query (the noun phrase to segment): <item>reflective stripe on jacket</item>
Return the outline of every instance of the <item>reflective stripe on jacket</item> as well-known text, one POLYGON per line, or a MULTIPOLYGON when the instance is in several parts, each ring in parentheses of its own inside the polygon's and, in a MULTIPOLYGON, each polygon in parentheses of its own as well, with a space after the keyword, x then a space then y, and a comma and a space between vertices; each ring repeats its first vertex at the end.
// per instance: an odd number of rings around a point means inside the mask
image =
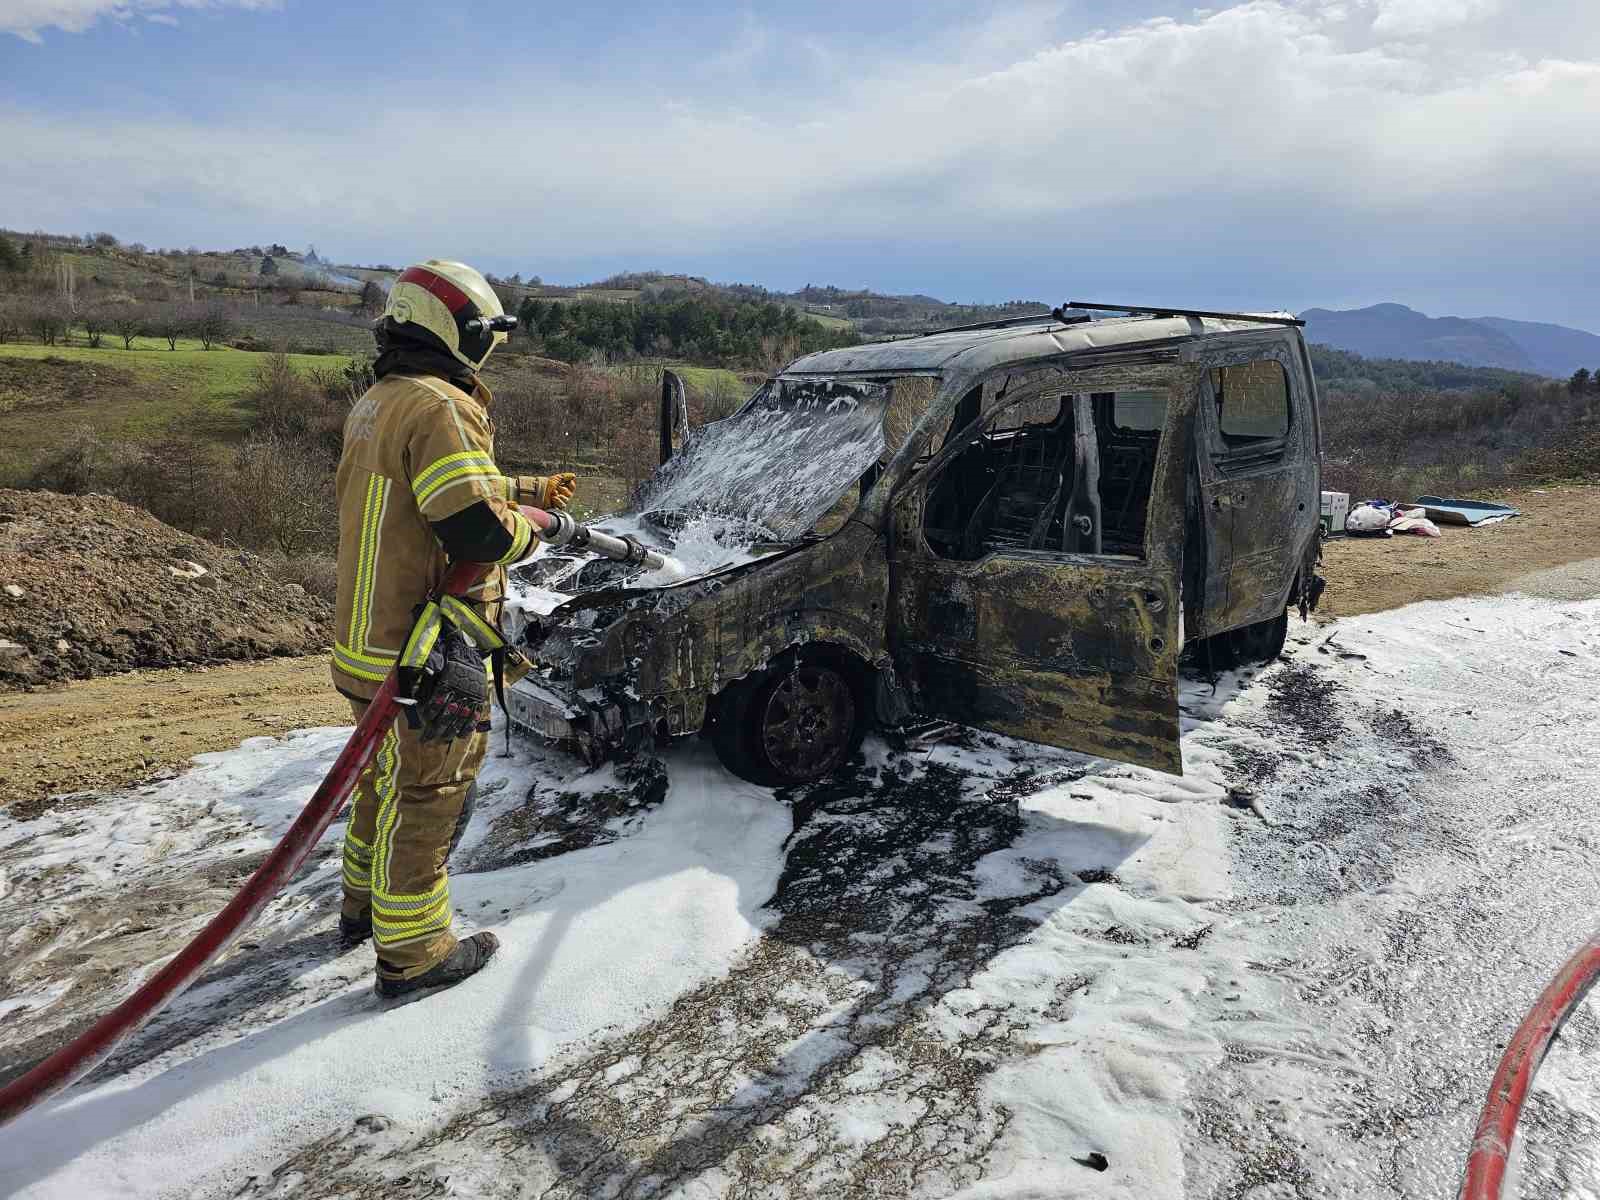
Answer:
MULTIPOLYGON (((493 460, 493 427, 488 411, 492 396, 480 382, 471 394, 434 376, 390 374, 376 383, 354 405, 346 421, 336 483, 340 517, 337 608, 332 667, 335 685, 348 696, 370 698, 396 661, 416 619, 414 614, 446 572, 447 558, 429 523, 443 520, 482 500, 489 503, 512 536, 512 547, 501 563, 517 562, 529 552, 534 531, 515 506, 516 481, 502 477, 493 460)), ((497 564, 469 594, 476 611, 494 624, 505 589, 505 566, 497 564)))

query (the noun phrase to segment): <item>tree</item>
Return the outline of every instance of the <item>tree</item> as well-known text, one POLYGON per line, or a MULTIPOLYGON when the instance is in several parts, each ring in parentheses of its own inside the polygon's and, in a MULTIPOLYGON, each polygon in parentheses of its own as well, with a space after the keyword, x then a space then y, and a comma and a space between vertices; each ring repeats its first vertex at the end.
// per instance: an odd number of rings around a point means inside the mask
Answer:
POLYGON ((134 305, 123 305, 112 315, 110 325, 115 334, 123 339, 125 350, 131 350, 132 340, 145 332, 146 320, 145 315, 139 307, 134 305))
POLYGON ((258 274, 264 277, 274 276, 278 274, 278 267, 274 258, 269 254, 262 257, 258 270, 258 274))
POLYGON ((67 324, 65 310, 59 302, 53 299, 40 297, 30 317, 29 325, 41 344, 54 346, 65 333, 67 324))
POLYGON ((1574 395, 1582 395, 1589 391, 1592 378, 1591 373, 1588 369, 1581 368, 1574 373, 1569 382, 1568 389, 1574 395))
POLYGON ((0 344, 16 339, 21 336, 22 328, 22 318, 16 303, 8 300, 4 297, 0 297, 0 344))
POLYGON ((167 341, 170 351, 176 351, 176 342, 188 332, 188 321, 184 313, 177 305, 168 303, 161 308, 152 322, 150 328, 155 335, 167 341))
POLYGON ((383 310, 386 298, 383 292, 373 280, 367 280, 363 285, 360 293, 359 306, 362 312, 372 315, 376 315, 383 310))
POLYGON ((0 270, 9 273, 16 273, 21 269, 22 265, 17 249, 8 238, 0 233, 0 270))
POLYGON ((80 317, 81 322, 84 327, 89 348, 100 348, 104 332, 108 324, 108 319, 105 313, 95 307, 90 307, 83 310, 80 317))
POLYGON ((56 287, 67 312, 76 312, 76 272, 73 264, 59 260, 56 265, 56 287))
POLYGON ((232 315, 220 304, 212 304, 203 310, 191 320, 191 327, 195 335, 201 341, 203 349, 208 351, 212 349, 215 343, 223 341, 232 334, 235 324, 232 315))

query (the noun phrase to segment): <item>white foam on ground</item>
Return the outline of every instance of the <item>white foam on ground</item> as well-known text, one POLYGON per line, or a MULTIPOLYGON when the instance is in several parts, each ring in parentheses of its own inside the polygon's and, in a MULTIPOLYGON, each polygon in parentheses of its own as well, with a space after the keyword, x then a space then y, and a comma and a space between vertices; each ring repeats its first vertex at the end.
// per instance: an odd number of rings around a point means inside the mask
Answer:
MULTIPOLYGON (((1006 743, 930 747, 922 761, 1002 780, 1024 765, 1044 773, 1020 795, 1021 833, 974 868, 972 905, 1030 895, 1041 870, 1095 873, 1019 910, 1032 928, 916 1016, 919 1045, 942 1044, 951 1075, 984 1069, 977 1102, 999 1131, 970 1176, 927 1175, 909 1194, 972 1197, 1450 1197, 1500 1043, 1600 910, 1595 809, 1600 803, 1600 605, 1507 597, 1423 605, 1296 632, 1289 658, 1240 691, 1238 678, 1183 689, 1185 779, 1006 743)), ((470 1102, 660 1013, 689 988, 737 967, 773 918, 761 908, 779 877, 791 815, 766 792, 735 782, 697 748, 671 754, 669 798, 619 842, 454 881, 464 922, 495 926, 507 947, 489 970, 443 996, 384 1012, 369 999, 365 974, 329 998, 230 1040, 196 1039, 106 1084, 85 1086, 0 1137, 0 1192, 28 1196, 229 1194, 247 1174, 373 1110, 410 1124, 416 1139, 470 1102)), ((248 745, 118 805, 0 825, 14 897, 31 887, 36 867, 78 861, 105 880, 166 853, 182 857, 208 823, 248 818, 260 843, 287 823, 339 736, 324 731, 248 745)), ((907 1069, 885 1042, 854 1059, 847 1089, 742 1143, 748 1153, 843 1165, 939 1101, 940 1082, 907 1069)), ((1590 1004, 1551 1055, 1518 1156, 1527 1195, 1591 1195, 1600 1147, 1600 1024, 1590 1004)), ((809 1086, 808 1065, 835 1053, 847 1034, 849 1001, 815 992, 818 1020, 775 1044, 782 1086, 809 1086)), ((386 1151, 386 1171, 449 1165, 460 1188, 491 1187, 503 1165, 480 1145, 401 1142, 386 1151)), ((749 1189, 734 1156, 708 1163, 672 1194, 719 1197, 749 1189)), ((562 785, 559 763, 493 759, 484 781, 562 785)), ((863 986, 844 959, 824 966, 844 995, 863 986)), ((914 924, 892 930, 915 962, 925 931, 914 924)), ((838 1194, 810 1174, 791 1181, 794 1194, 838 1194)), ((631 1059, 613 1064, 620 1089, 642 1068, 631 1059)))
MULTIPOLYGON (((701 761, 680 764, 668 798, 632 838, 519 868, 455 877, 451 894, 458 912, 498 930, 504 946, 488 969, 443 997, 386 1010, 370 995, 370 975, 299 1015, 193 1059, 181 1050, 98 1087, 89 1086, 20 1119, 0 1141, 0 1193, 45 1197, 185 1195, 269 1146, 364 1112, 422 1114, 483 1091, 490 1082, 538 1066, 572 1043, 610 1025, 636 1023, 664 1007, 684 990, 719 972, 756 936, 765 919, 757 907, 771 894, 791 820, 764 790, 732 784, 715 768, 701 761)), ((332 733, 255 741, 232 755, 205 755, 195 772, 154 790, 148 804, 191 807, 223 793, 239 793, 269 830, 288 825, 304 797, 304 781, 331 761, 332 733)), ((484 785, 505 772, 493 758, 484 785)), ((125 818, 110 817, 115 830, 126 830, 125 818)))

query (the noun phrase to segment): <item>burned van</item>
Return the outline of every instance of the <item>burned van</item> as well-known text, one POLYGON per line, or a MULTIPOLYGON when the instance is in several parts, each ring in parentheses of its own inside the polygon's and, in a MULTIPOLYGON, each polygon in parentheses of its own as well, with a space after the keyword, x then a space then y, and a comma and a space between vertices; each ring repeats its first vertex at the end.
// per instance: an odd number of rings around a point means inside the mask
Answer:
POLYGON ((793 363, 726 419, 685 430, 680 389, 668 375, 662 404, 662 463, 631 513, 596 525, 667 548, 693 569, 687 581, 658 580, 608 561, 550 552, 517 569, 511 628, 538 668, 510 691, 512 720, 529 732, 571 742, 594 761, 650 740, 705 733, 731 771, 769 785, 817 779, 846 761, 871 725, 935 718, 1181 774, 1177 672, 1185 648, 1217 664, 1277 656, 1290 608, 1314 605, 1319 538, 1319 416, 1312 370, 1297 321, 1286 315, 1150 314, 1099 320, 1060 309, 1052 315, 812 354, 793 363))

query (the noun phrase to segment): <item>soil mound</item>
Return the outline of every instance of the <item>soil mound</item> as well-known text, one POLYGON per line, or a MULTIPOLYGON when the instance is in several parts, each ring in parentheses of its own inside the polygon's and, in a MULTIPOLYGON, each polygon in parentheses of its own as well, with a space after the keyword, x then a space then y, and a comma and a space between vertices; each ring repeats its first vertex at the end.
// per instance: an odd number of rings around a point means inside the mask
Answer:
POLYGON ((225 549, 161 523, 145 511, 109 497, 0 489, 0 690, 127 670, 321 652, 327 645, 332 608, 297 585, 276 579, 262 556, 225 549))
POLYGON ((126 395, 136 382, 132 372, 119 368, 49 356, 41 360, 0 358, 0 414, 25 411, 56 411, 62 408, 96 402, 113 396, 126 395))

